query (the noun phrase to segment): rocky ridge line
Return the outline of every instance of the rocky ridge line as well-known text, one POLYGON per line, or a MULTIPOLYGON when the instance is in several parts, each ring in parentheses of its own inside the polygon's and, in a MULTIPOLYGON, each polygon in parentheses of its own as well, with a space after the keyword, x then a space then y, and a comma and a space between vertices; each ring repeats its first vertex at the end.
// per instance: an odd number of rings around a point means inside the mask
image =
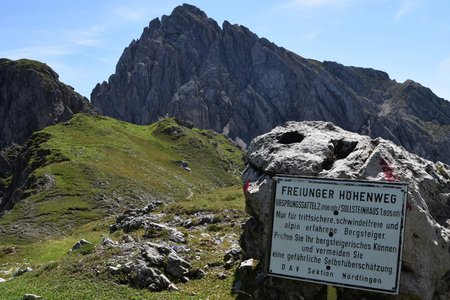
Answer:
POLYGON ((259 37, 244 26, 233 25, 225 21, 221 27, 198 8, 185 4, 174 9, 171 15, 152 20, 139 39, 133 41, 124 51, 117 64, 115 74, 111 75, 108 81, 97 85, 91 95, 91 102, 106 115, 139 124, 147 124, 156 120, 160 116, 171 115, 192 121, 196 127, 212 129, 225 134, 244 145, 257 135, 267 132, 285 121, 321 120, 331 122, 350 131, 391 140, 412 152, 434 161, 450 162, 450 102, 438 97, 429 89, 409 80, 401 84, 392 79, 384 72, 367 68, 349 67, 333 62, 320 62, 302 57, 259 37))

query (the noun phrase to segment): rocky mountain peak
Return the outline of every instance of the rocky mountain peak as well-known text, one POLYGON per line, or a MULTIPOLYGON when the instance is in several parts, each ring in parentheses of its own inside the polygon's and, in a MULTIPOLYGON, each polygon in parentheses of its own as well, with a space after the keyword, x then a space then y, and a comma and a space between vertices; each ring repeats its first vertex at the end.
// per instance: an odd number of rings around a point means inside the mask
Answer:
MULTIPOLYGON (((170 16, 163 16, 161 19, 161 29, 165 31, 166 35, 166 38, 177 37, 185 35, 193 37, 200 37, 198 41, 206 45, 213 40, 214 36, 220 29, 217 23, 212 19, 208 18, 206 14, 195 6, 185 4, 176 8, 175 8, 170 16), (200 38, 208 38, 208 40, 203 40, 200 38)), ((174 39, 179 41, 179 38, 174 39)))
POLYGON ((286 121, 320 120, 331 122, 347 130, 389 139, 415 153, 430 159, 450 162, 450 103, 436 96, 428 89, 409 81, 402 84, 390 79, 387 73, 369 68, 347 67, 335 62, 320 62, 302 57, 259 37, 244 26, 224 22, 222 28, 198 8, 185 4, 174 9, 171 15, 152 20, 139 39, 134 41, 126 48, 117 65, 116 72, 105 82, 96 86, 91 95, 91 102, 106 115, 139 124, 148 124, 163 116, 169 115, 193 122, 196 127, 212 129, 224 133, 244 146, 255 136, 269 131, 276 126, 286 121))
POLYGON ((59 79, 59 75, 47 65, 38 61, 34 61, 26 59, 22 59, 15 61, 10 60, 5 58, 0 58, 0 64, 3 68, 7 68, 11 71, 15 70, 24 72, 40 74, 40 75, 49 79, 57 80, 59 79))
POLYGON ((40 130, 49 125, 68 120, 74 114, 80 112, 94 112, 95 110, 90 104, 88 100, 75 92, 73 88, 64 84, 58 80, 58 74, 47 65, 37 61, 23 59, 15 61, 0 58, 0 149, 15 143, 19 144, 23 144, 26 140, 35 131, 40 130))
POLYGON ((209 20, 209 19, 205 12, 195 6, 188 4, 185 3, 180 6, 176 7, 173 11, 171 15, 171 17, 175 18, 178 17, 185 17, 185 16, 197 19, 200 19, 209 20))

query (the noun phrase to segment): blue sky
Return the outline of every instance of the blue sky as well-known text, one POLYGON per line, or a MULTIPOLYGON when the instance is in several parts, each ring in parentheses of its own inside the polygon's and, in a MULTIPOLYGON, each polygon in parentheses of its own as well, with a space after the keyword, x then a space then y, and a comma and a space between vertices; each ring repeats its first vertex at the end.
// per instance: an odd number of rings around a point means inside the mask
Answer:
MULTIPOLYGON (((412 79, 433 90, 439 96, 450 101, 450 0, 321 0, 237 1, 193 0, 188 3, 198 6, 221 25, 224 20, 245 26, 258 35, 267 39, 306 58, 334 61, 347 65, 366 67, 386 71, 392 79, 402 82, 407 79, 412 79)), ((80 93, 88 98, 96 83, 104 81, 114 72, 116 64, 124 48, 134 39, 139 38, 144 28, 152 19, 170 14, 173 8, 184 3, 179 1, 110 0, 106 1, 97 0, 57 1, 43 0, 35 1, 21 0, 9 1, 3 0, 0 12, 0 56, 12 59, 27 58, 34 59, 47 63, 60 75, 60 80, 72 86, 80 93)))

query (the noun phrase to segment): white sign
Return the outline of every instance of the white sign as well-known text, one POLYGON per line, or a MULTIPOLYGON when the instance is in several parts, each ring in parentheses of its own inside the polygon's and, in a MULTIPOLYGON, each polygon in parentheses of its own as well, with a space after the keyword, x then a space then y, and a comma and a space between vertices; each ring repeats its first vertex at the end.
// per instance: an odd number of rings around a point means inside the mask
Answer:
POLYGON ((398 294, 400 278, 405 209, 407 193, 407 185, 402 183, 394 183, 287 177, 275 177, 273 212, 273 220, 268 258, 268 274, 275 276, 380 292, 398 294))

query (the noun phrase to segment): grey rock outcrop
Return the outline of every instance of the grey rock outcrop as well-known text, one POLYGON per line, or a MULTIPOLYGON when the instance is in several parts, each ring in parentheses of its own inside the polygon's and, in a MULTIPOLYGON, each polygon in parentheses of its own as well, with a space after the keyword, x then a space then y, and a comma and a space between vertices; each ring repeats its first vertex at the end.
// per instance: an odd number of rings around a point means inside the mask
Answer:
MULTIPOLYGON (((326 286, 282 279, 265 275, 262 269, 266 258, 267 244, 270 233, 270 207, 273 175, 278 174, 310 176, 324 178, 338 178, 383 181, 399 181, 408 183, 408 198, 406 208, 406 219, 400 289, 401 299, 449 299, 450 295, 449 281, 450 267, 450 231, 447 226, 450 215, 450 167, 440 162, 434 163, 411 153, 389 141, 380 138, 374 139, 345 131, 330 123, 312 121, 308 122, 290 122, 254 139, 245 158, 247 166, 243 176, 247 212, 252 216, 245 225, 241 241, 245 259, 255 259, 260 262, 255 272, 244 272, 243 278, 254 284, 253 297, 257 299, 316 299, 326 291, 326 286)), ((339 299, 381 299, 379 294, 342 288, 337 288, 339 299)), ((385 295, 382 299, 398 299, 393 296, 385 295)))
POLYGON ((240 246, 236 245, 232 245, 232 247, 225 252, 224 257, 224 266, 227 268, 229 268, 242 258, 242 250, 240 246))
POLYGON ((150 222, 146 227, 145 237, 151 238, 156 237, 163 235, 168 235, 168 239, 175 242, 180 243, 185 243, 186 241, 185 236, 183 233, 172 227, 170 227, 164 224, 154 223, 155 222, 150 222))
MULTIPOLYGON (((6 179, 13 175, 14 165, 15 161, 19 154, 22 149, 19 145, 14 145, 0 150, 0 204, 2 201, 2 199, 7 191, 9 183, 6 179)), ((1 213, 1 208, 0 211, 1 213)))
POLYGON ((148 227, 150 223, 159 221, 161 216, 157 214, 149 214, 152 212, 159 206, 160 206, 164 203, 160 201, 153 201, 143 208, 139 208, 125 211, 124 213, 116 218, 116 223, 110 226, 110 231, 113 232, 120 229, 127 233, 139 228, 144 228, 148 227))
MULTIPOLYGON (((97 251, 101 252, 113 247, 115 251, 106 268, 111 275, 121 277, 122 282, 138 288, 146 288, 152 291, 161 291, 166 290, 173 291, 178 289, 175 283, 188 281, 202 278, 206 274, 203 270, 193 267, 188 258, 191 250, 185 246, 177 244, 187 242, 184 234, 176 229, 165 224, 156 223, 163 215, 154 212, 163 203, 159 201, 153 201, 141 209, 128 210, 116 218, 116 223, 109 228, 111 232, 119 230, 130 233, 144 229, 145 233, 133 239, 128 234, 123 242, 115 242, 105 237, 97 251)), ((178 220, 179 225, 185 221, 178 220)))
POLYGON ((17 277, 21 276, 26 273, 32 272, 34 270, 30 267, 28 267, 24 268, 18 269, 14 272, 13 277, 17 277))
POLYGON ((123 267, 123 272, 129 276, 130 283, 133 287, 142 288, 147 288, 152 291, 173 290, 177 290, 176 286, 159 270, 155 268, 149 267, 145 262, 140 260, 137 260, 129 263, 123 267))
POLYGON ((175 252, 171 252, 167 257, 167 262, 166 269, 167 273, 174 277, 175 278, 180 279, 185 276, 189 274, 191 267, 192 269, 191 264, 182 258, 175 252))
POLYGON ((366 68, 349 67, 333 62, 321 62, 303 58, 256 35, 244 26, 233 25, 225 21, 221 27, 198 8, 185 4, 174 9, 171 15, 152 20, 138 40, 134 40, 124 51, 117 64, 115 74, 111 75, 108 81, 97 85, 91 95, 91 102, 106 115, 139 124, 147 124, 157 120, 159 116, 172 115, 192 122, 196 127, 212 129, 225 134, 242 145, 258 135, 269 131, 276 126, 286 121, 322 120, 331 122, 350 131, 391 140, 412 152, 434 161, 450 162, 450 103, 434 95, 431 90, 411 81, 397 83, 384 72, 366 68))
POLYGON ((25 59, 14 61, 6 59, 0 59, 0 149, 8 146, 14 143, 19 144, 23 144, 30 137, 33 132, 38 131, 48 126, 70 119, 73 114, 81 112, 92 113, 96 110, 90 104, 88 100, 74 91, 73 88, 59 81, 58 74, 45 64, 35 61, 25 59))
MULTIPOLYGON (((52 151, 39 149, 40 145, 46 142, 50 137, 49 133, 41 132, 35 132, 32 136, 23 146, 14 145, 1 150, 0 153, 0 162, 5 168, 0 170, 0 216, 7 210, 11 209, 21 200, 36 192, 50 188, 54 183, 54 178, 47 174, 38 179, 32 175, 35 169, 46 165, 50 162, 61 162, 69 160, 58 152, 54 158, 51 158, 52 151)), ((28 233, 21 233, 25 235, 28 233)))
POLYGON ((118 243, 109 238, 110 237, 104 236, 101 241, 100 244, 105 247, 114 247, 118 245, 118 243))
POLYGON ((85 239, 80 239, 82 240, 77 241, 72 247, 70 251, 74 251, 79 249, 84 246, 89 245, 93 245, 90 242, 85 239))

